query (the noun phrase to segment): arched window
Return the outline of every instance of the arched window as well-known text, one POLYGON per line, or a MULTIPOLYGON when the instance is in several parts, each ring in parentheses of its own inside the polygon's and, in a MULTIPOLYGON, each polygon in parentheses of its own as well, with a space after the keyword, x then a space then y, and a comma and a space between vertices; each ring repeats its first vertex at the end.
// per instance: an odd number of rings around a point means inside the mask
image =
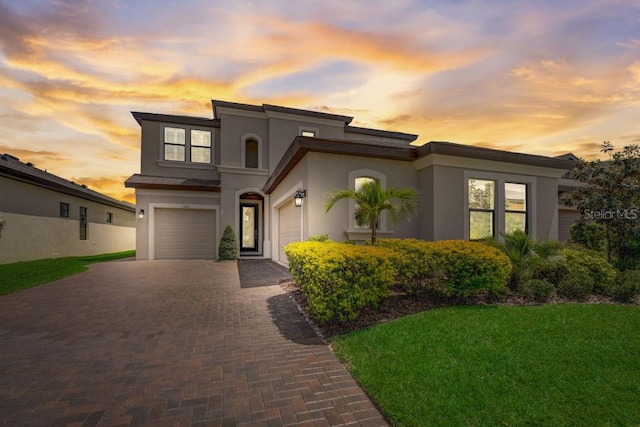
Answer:
MULTIPOLYGON (((382 188, 386 188, 386 182, 387 180, 385 175, 377 171, 369 169, 359 169, 349 173, 349 185, 350 189, 357 191, 361 189, 364 184, 375 179, 379 180, 382 188)), ((351 199, 349 202, 349 229, 355 231, 362 231, 371 229, 369 225, 358 225, 355 219, 355 215, 357 208, 357 203, 351 199)), ((387 228, 386 223, 386 213, 382 213, 377 229, 380 231, 386 231, 387 228)))
POLYGON ((259 168, 259 145, 258 141, 252 138, 250 138, 245 140, 244 144, 245 168, 259 168))

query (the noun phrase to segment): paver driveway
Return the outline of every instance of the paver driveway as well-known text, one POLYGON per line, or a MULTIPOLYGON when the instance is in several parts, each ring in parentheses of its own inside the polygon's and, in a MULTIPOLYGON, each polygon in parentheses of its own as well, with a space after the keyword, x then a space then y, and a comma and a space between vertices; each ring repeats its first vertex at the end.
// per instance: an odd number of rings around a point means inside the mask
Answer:
POLYGON ((232 262, 192 261, 124 261, 91 265, 89 272, 0 298, 0 425, 12 426, 67 425, 87 426, 136 425, 387 425, 380 414, 327 347, 317 337, 279 286, 240 288, 236 264, 232 262))

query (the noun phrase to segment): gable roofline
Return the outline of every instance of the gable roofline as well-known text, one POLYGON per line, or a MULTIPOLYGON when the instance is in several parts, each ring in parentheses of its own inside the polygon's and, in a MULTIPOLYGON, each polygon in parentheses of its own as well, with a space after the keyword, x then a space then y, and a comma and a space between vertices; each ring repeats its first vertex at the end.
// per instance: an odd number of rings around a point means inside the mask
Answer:
POLYGON ((178 115, 161 114, 141 112, 130 112, 141 127, 143 120, 148 121, 165 122, 188 125, 207 127, 220 127, 220 121, 216 119, 178 115))
POLYGON ((241 110, 264 113, 273 112, 303 116, 343 122, 347 125, 353 120, 353 117, 317 111, 285 107, 269 104, 255 105, 218 100, 212 100, 213 111, 215 119, 219 119, 217 111, 218 108, 225 108, 241 110))
POLYGON ((415 141, 418 137, 418 135, 395 131, 391 131, 368 128, 358 127, 347 125, 345 127, 345 132, 353 133, 372 136, 386 138, 391 138, 404 140, 409 143, 415 141))
POLYGON ((8 154, 4 154, 0 156, 0 176, 24 182, 61 193, 132 212, 135 212, 135 206, 127 202, 117 200, 105 195, 37 168, 32 163, 23 163, 17 158, 8 154))
POLYGON ((575 161, 563 159, 531 154, 520 153, 475 146, 439 141, 432 141, 424 145, 417 147, 417 157, 419 158, 427 156, 431 154, 438 154, 504 162, 566 170, 572 169, 575 165, 575 161))

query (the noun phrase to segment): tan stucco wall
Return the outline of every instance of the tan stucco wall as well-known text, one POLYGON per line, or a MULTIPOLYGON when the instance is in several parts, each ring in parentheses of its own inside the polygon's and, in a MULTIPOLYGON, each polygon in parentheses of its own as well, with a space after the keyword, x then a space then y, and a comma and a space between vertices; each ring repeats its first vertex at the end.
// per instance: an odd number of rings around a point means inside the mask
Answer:
POLYGON ((177 208, 196 208, 199 206, 213 206, 220 207, 220 193, 196 192, 186 192, 155 190, 142 190, 138 189, 136 192, 136 213, 141 209, 145 209, 145 219, 136 219, 136 259, 141 260, 145 260, 149 259, 149 227, 151 220, 152 210, 150 204, 157 204, 170 205, 177 208))
POLYGON ((6 222, 0 233, 0 264, 40 259, 92 255, 130 250, 135 249, 135 229, 131 227, 120 226, 90 222, 87 226, 87 240, 79 240, 79 222, 73 219, 55 218, 0 212, 6 222))
POLYGON ((268 119, 264 118, 235 116, 228 114, 220 114, 221 126, 221 156, 218 164, 225 166, 242 167, 243 163, 242 154, 242 138, 248 134, 254 135, 261 140, 262 164, 258 166, 261 168, 268 168, 269 160, 269 142, 268 119))
MULTIPOLYGON (((347 239, 345 232, 349 229, 349 204, 347 200, 338 202, 329 212, 325 213, 325 200, 332 189, 337 188, 342 189, 349 188, 349 173, 357 170, 368 169, 377 172, 386 176, 386 187, 410 187, 415 188, 416 178, 416 172, 411 163, 408 162, 320 153, 309 153, 306 157, 308 161, 308 180, 307 187, 308 193, 305 210, 305 223, 308 224, 307 236, 322 234, 328 234, 332 240, 343 241, 347 239)), ((404 238, 417 236, 418 224, 418 216, 413 216, 410 221, 394 224, 387 220, 386 229, 392 237, 404 238)))

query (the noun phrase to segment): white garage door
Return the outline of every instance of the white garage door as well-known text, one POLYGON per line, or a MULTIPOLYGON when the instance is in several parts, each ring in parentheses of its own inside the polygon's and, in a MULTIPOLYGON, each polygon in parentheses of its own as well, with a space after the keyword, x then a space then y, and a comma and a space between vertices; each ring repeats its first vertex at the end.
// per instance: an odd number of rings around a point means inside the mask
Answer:
POLYGON ((216 211, 200 209, 185 209, 155 208, 155 259, 214 259, 216 255, 217 240, 216 235, 216 211))
POLYGON ((296 242, 301 240, 301 218, 302 208, 296 208, 294 202, 292 199, 291 201, 279 208, 279 261, 286 263, 288 263, 286 255, 284 253, 284 247, 291 242, 296 242))

